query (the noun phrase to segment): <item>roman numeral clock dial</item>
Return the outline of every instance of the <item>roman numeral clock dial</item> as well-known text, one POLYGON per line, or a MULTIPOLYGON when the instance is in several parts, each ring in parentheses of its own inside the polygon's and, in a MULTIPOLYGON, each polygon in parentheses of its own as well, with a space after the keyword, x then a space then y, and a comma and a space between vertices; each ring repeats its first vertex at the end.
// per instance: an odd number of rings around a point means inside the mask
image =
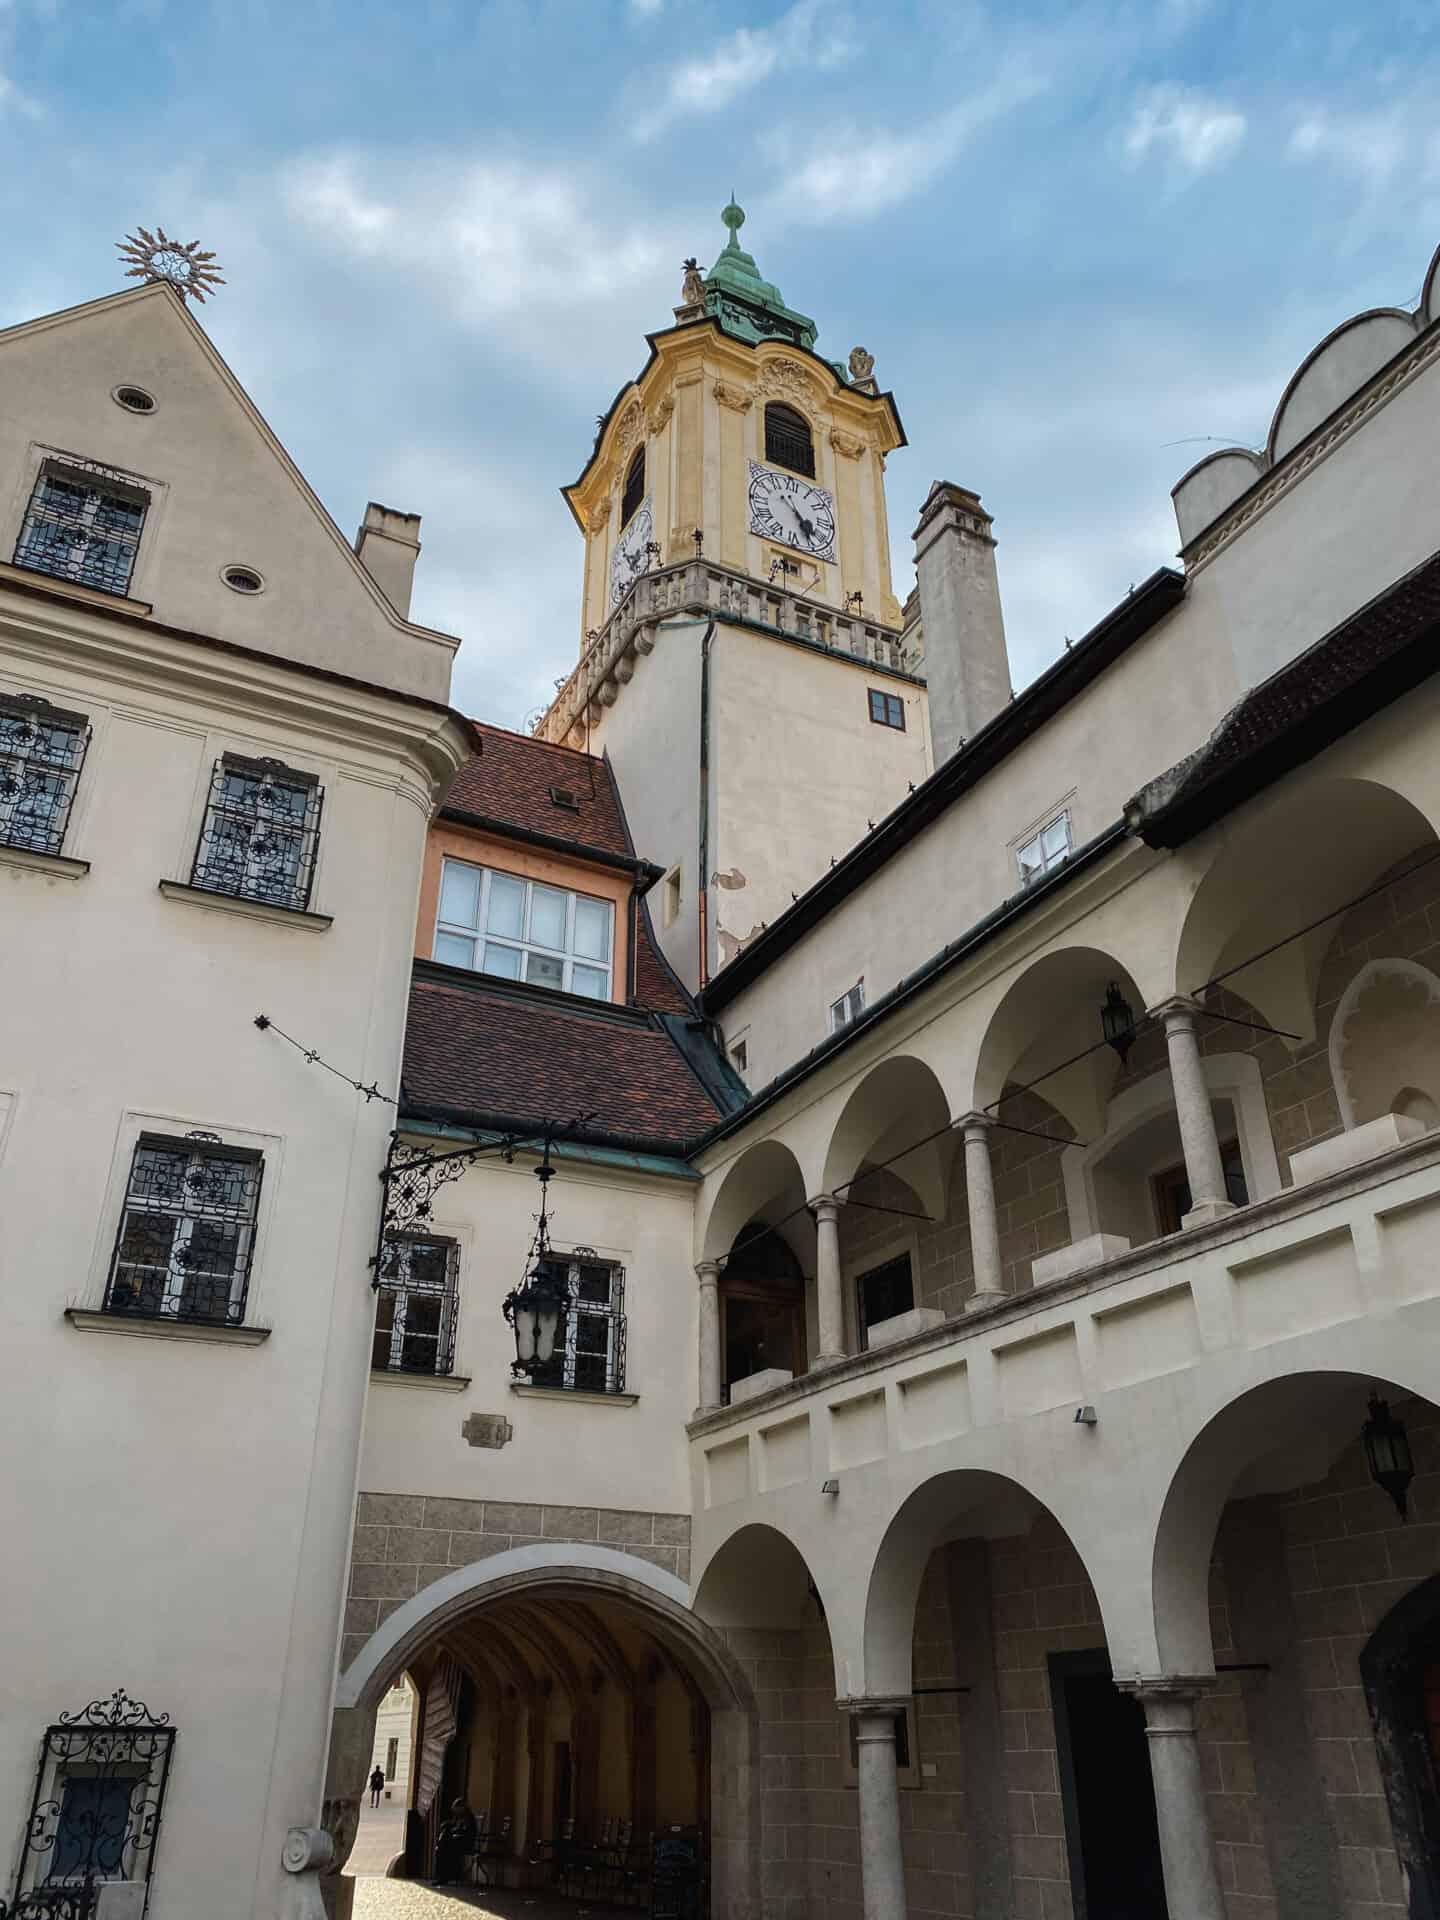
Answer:
POLYGON ((749 488, 750 531, 826 562, 835 560, 835 526, 834 499, 826 490, 798 476, 774 470, 752 461, 749 466, 749 488))

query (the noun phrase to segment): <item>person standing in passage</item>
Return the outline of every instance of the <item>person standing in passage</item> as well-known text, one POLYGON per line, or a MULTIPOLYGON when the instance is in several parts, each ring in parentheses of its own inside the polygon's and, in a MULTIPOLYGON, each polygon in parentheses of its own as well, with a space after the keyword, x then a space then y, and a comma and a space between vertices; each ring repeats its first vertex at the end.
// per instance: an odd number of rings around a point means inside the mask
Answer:
POLYGON ((450 1816, 440 1827, 436 1842, 433 1881, 435 1885, 458 1884, 462 1878, 466 1858, 475 1852, 477 1839, 475 1819, 463 1798, 457 1798, 451 1805, 450 1816))

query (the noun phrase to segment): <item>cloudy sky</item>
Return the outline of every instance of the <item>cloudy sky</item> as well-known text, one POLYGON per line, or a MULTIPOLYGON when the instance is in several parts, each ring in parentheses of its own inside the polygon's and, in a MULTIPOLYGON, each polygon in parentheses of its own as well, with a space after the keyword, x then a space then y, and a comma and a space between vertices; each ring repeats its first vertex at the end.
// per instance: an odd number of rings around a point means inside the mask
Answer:
POLYGON ((580 470, 597 415, 644 360, 643 332, 668 324, 686 253, 710 263, 725 238, 717 215, 732 186, 750 214, 744 240, 792 305, 815 316, 831 357, 863 342, 896 395, 911 441, 888 470, 897 585, 905 593, 915 511, 936 476, 977 488, 994 514, 1014 675, 1023 684, 1175 548, 1169 486, 1217 441, 1261 442, 1284 379, 1323 331, 1363 306, 1413 304, 1440 231, 1440 13, 1431 0, 995 0, 462 0, 0 0, 0 206, 7 234, 0 325, 119 287, 112 242, 140 222, 213 246, 230 280, 202 318, 347 534, 371 497, 424 516, 416 617, 464 635, 455 694, 473 713, 523 726, 578 650, 579 541, 557 489, 580 470))

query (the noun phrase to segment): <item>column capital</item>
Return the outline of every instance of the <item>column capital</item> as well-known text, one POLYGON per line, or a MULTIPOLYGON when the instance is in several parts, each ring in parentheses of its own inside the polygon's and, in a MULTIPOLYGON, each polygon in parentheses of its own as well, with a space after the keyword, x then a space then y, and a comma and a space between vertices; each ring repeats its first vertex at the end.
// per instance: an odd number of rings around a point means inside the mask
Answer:
POLYGON ((705 1260, 695 1264, 694 1270, 697 1278, 702 1286, 717 1284, 720 1270, 720 1262, 716 1260, 705 1260))
POLYGON ((860 1716, 882 1716, 890 1718, 908 1710, 911 1704, 910 1696, 855 1697, 851 1696, 837 1696, 836 1707, 846 1714, 860 1716))
POLYGON ((1194 1735, 1195 1727, 1195 1709, 1200 1699, 1215 1689, 1218 1677, 1211 1675, 1183 1675, 1135 1676, 1114 1681, 1117 1689, 1136 1699, 1145 1710, 1148 1734, 1194 1735))
POLYGON ((833 1194, 819 1194, 806 1203, 818 1223, 836 1221, 842 1204, 833 1194))
POLYGON ((991 1114, 980 1110, 973 1110, 952 1121, 952 1130, 961 1132, 967 1138, 987 1135, 996 1125, 995 1117, 991 1114))
POLYGON ((1189 995, 1177 994, 1165 999, 1149 1011, 1153 1017, 1160 1019, 1167 1031, 1174 1027, 1188 1027, 1205 1010, 1199 1002, 1189 995))

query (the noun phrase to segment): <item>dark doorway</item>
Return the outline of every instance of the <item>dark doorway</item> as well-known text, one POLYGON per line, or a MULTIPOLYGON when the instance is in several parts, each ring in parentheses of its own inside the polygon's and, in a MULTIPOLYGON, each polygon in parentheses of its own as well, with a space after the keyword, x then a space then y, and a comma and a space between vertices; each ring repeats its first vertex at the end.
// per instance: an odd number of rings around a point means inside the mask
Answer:
POLYGON ((1386 1792, 1396 1850, 1407 1877, 1410 1920, 1440 1920, 1440 1574, 1421 1583, 1402 1598, 1378 1626, 1359 1656, 1359 1667, 1375 1729, 1377 1755, 1386 1792))
POLYGON ((1160 1920, 1167 1913, 1144 1713, 1137 1701, 1116 1689, 1105 1649, 1050 1655, 1048 1660, 1075 1920, 1160 1920))
POLYGON ((556 1742, 554 1749, 554 1800, 552 1812, 552 1831, 557 1836, 563 1836, 571 1816, 572 1798, 572 1760, 570 1742, 556 1742))

